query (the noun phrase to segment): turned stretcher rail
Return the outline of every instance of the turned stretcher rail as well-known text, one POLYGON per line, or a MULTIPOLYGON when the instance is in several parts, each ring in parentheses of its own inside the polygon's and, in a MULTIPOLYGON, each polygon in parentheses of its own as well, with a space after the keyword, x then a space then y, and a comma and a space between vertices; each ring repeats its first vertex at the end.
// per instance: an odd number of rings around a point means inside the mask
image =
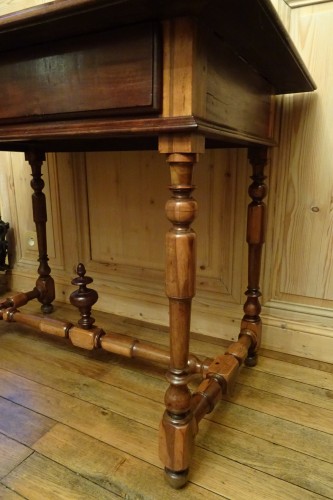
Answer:
MULTIPOLYGON (((158 363, 166 367, 170 367, 170 355, 166 350, 126 335, 112 332, 105 333, 102 329, 96 326, 92 326, 88 329, 76 326, 69 322, 23 313, 17 310, 14 304, 25 304, 30 296, 33 297, 34 293, 28 294, 21 293, 6 299, 0 303, 0 318, 8 322, 14 322, 31 327, 43 333, 69 339, 73 345, 90 350, 101 348, 108 352, 130 358, 135 358, 158 363)), ((197 390, 191 397, 191 409, 194 419, 192 430, 195 435, 198 431, 198 425, 200 421, 206 414, 211 412, 224 394, 230 394, 235 384, 239 370, 246 358, 249 350, 253 345, 252 331, 244 331, 240 335, 238 341, 231 344, 225 353, 213 359, 208 358, 201 360, 193 354, 189 354, 187 366, 187 377, 197 374, 201 375, 203 379, 197 390)))
MULTIPOLYGON (((170 355, 167 350, 139 340, 135 338, 122 334, 111 332, 105 332, 100 328, 95 326, 88 330, 76 326, 69 322, 23 313, 17 310, 12 304, 24 302, 26 294, 22 293, 4 300, 0 305, 0 317, 4 320, 10 322, 14 322, 31 327, 43 333, 65 338, 69 338, 73 345, 90 350, 97 348, 101 348, 106 351, 111 353, 121 355, 130 358, 136 358, 157 363, 163 366, 168 367, 170 363, 170 355)), ((204 377, 208 371, 209 367, 213 360, 209 358, 201 360, 193 354, 190 354, 188 361, 188 374, 200 374, 204 377)))
MULTIPOLYGON (((68 322, 20 312, 13 304, 25 304, 30 296, 29 291, 27 294, 21 293, 0 302, 0 318, 8 322, 14 322, 28 326, 46 334, 69 339, 74 346, 90 350, 101 348, 108 352, 130 358, 136 358, 157 363, 165 367, 170 367, 170 354, 164 349, 123 334, 107 332, 96 326, 86 329, 68 322)), ((235 384, 239 370, 246 358, 249 350, 253 345, 253 338, 251 332, 243 330, 240 335, 238 341, 231 344, 225 353, 213 359, 208 358, 201 360, 193 354, 189 354, 187 366, 187 374, 188 380, 195 374, 200 374, 203 380, 191 398, 191 408, 194 419, 198 425, 205 415, 213 410, 215 406, 224 394, 230 394, 235 384)), ((193 426, 193 432, 197 434, 197 425, 193 426)), ((32 298, 34 293, 30 293, 32 298)))

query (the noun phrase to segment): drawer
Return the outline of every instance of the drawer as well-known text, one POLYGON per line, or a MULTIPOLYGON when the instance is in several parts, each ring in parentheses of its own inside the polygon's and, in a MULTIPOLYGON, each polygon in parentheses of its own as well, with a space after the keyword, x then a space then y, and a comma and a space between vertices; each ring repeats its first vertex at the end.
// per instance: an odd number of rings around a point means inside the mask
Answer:
POLYGON ((161 70, 160 38, 157 24, 145 23, 56 41, 1 53, 0 61, 0 93, 1 97, 0 122, 38 121, 89 116, 89 117, 113 115, 159 113, 161 106, 161 70))

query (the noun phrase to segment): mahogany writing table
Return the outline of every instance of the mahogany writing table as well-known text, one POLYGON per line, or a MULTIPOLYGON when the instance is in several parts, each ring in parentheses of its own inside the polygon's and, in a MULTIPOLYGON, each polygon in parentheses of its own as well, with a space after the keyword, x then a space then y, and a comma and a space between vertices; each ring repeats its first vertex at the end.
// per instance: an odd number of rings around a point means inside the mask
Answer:
POLYGON ((38 279, 33 289, 6 299, 0 303, 1 318, 34 326, 42 332, 69 338, 74 345, 90 349, 102 349, 127 356, 153 360, 167 366, 168 386, 165 397, 166 408, 160 427, 160 454, 170 485, 180 487, 186 483, 194 440, 200 421, 232 387, 242 362, 250 366, 255 364, 261 336, 259 275, 261 254, 265 230, 265 185, 264 167, 267 161, 267 149, 274 144, 273 129, 274 94, 313 91, 315 86, 268 0, 58 0, 0 18, 0 150, 23 151, 32 168, 33 214, 38 237, 39 257, 38 279), (72 281, 79 288, 71 296, 71 303, 79 308, 81 318, 77 325, 22 313, 16 309, 36 297, 41 302, 43 313, 51 313, 54 296, 54 283, 48 263, 46 235, 46 209, 41 170, 46 151, 73 151, 146 149, 157 148, 165 157, 170 169, 170 198, 166 205, 166 214, 172 226, 166 237, 166 293, 169 299, 170 321, 170 352, 97 328, 91 315, 91 309, 97 298, 97 292, 86 287, 92 280, 85 275, 83 263, 78 266, 78 277, 72 281), (189 353, 191 301, 195 293, 196 235, 190 227, 198 209, 192 194, 192 171, 199 155, 211 147, 241 147, 249 147, 249 160, 253 169, 248 216, 247 241, 249 248, 248 286, 238 341, 213 360, 200 360, 189 353), (187 384, 193 374, 202 374, 202 382, 192 395, 187 384))

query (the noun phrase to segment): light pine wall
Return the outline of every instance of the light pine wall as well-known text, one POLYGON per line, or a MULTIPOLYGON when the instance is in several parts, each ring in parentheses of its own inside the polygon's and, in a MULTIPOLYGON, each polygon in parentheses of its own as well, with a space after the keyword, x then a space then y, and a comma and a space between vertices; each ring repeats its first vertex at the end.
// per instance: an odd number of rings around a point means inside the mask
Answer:
POLYGON ((274 199, 274 206, 270 205, 270 219, 276 222, 270 226, 266 251, 271 256, 265 260, 264 274, 265 310, 268 314, 268 323, 277 315, 285 332, 275 338, 286 339, 291 349, 304 350, 304 356, 323 358, 333 362, 332 329, 333 270, 332 247, 333 221, 332 217, 333 183, 333 139, 331 131, 331 119, 333 112, 332 86, 333 82, 333 48, 330 42, 333 25, 333 1, 307 1, 298 2, 274 2, 288 27, 291 36, 316 82, 318 89, 315 93, 283 97, 281 104, 281 127, 279 148, 274 151, 270 181, 274 199), (295 347, 301 337, 301 345, 295 347))
POLYGON ((39 5, 47 3, 50 0, 1 0, 0 5, 0 15, 3 15, 11 13, 19 10, 33 7, 39 5))
MULTIPOLYGON (((280 137, 280 146, 273 151, 269 170, 269 228, 263 265, 263 347, 321 360, 333 362, 333 316, 332 213, 333 149, 330 119, 333 114, 332 88, 333 80, 333 49, 328 42, 333 28, 333 2, 311 2, 293 9, 282 0, 274 0, 274 4, 284 21, 318 85, 318 91, 312 95, 286 96, 279 100, 277 127, 280 137)), ((50 261, 56 282, 58 300, 67 300, 72 289, 70 282, 76 262, 82 260, 93 277, 100 296, 97 308, 114 313, 161 324, 167 324, 167 302, 163 291, 164 235, 169 226, 164 216, 164 204, 168 196, 168 171, 163 157, 156 152, 115 153, 50 154, 44 172, 49 215, 48 233, 50 261)), ((198 234, 198 292, 193 305, 192 330, 212 336, 230 339, 237 337, 242 312, 243 294, 246 287, 246 247, 244 243, 248 177, 249 173, 245 150, 216 150, 207 152, 200 160, 195 173, 196 195, 200 209, 194 226, 198 234)), ((26 243, 34 234, 30 204, 29 169, 20 153, 1 153, 0 196, 3 218, 11 222, 16 244, 15 266, 12 273, 11 285, 14 290, 31 288, 36 274, 36 250, 26 243)), ((46 2, 1 2, 0 13, 46 2)))

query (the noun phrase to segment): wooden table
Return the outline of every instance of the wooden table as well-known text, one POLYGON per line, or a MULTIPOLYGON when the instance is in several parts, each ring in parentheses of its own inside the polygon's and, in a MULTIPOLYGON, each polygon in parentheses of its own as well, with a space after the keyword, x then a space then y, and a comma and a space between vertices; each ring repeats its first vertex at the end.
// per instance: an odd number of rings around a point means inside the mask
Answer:
POLYGON ((33 212, 39 247, 39 276, 33 289, 1 301, 0 312, 4 320, 25 323, 47 333, 69 338, 74 345, 90 349, 102 349, 127 356, 153 360, 169 367, 167 377, 169 384, 165 397, 166 408, 160 427, 160 455, 170 484, 178 489, 186 483, 195 436, 200 421, 232 387, 242 362, 252 367, 256 362, 261 333, 259 280, 261 254, 265 231, 265 205, 263 201, 266 194, 264 167, 267 162, 267 148, 273 145, 274 94, 313 91, 315 86, 269 1, 263 0, 59 0, 0 18, 0 150, 23 151, 32 168, 33 212), (46 208, 41 169, 47 151, 133 150, 153 148, 165 155, 170 168, 170 198, 166 205, 166 214, 172 226, 166 237, 166 291, 170 306, 170 353, 125 336, 103 331, 95 325, 90 311, 97 298, 97 292, 86 287, 91 281, 81 263, 78 267, 78 277, 72 281, 78 286, 70 301, 79 308, 81 318, 77 325, 22 313, 16 309, 36 297, 41 302, 43 313, 50 313, 55 295, 47 254, 46 229, 46 208), (193 197, 192 170, 200 154, 210 147, 249 147, 249 160, 253 169, 248 216, 247 241, 249 248, 248 286, 238 341, 213 360, 200 360, 189 353, 191 301, 195 293, 196 235, 190 227, 198 209, 193 197), (188 388, 188 381, 197 373, 202 374, 202 381, 194 395, 188 388))

